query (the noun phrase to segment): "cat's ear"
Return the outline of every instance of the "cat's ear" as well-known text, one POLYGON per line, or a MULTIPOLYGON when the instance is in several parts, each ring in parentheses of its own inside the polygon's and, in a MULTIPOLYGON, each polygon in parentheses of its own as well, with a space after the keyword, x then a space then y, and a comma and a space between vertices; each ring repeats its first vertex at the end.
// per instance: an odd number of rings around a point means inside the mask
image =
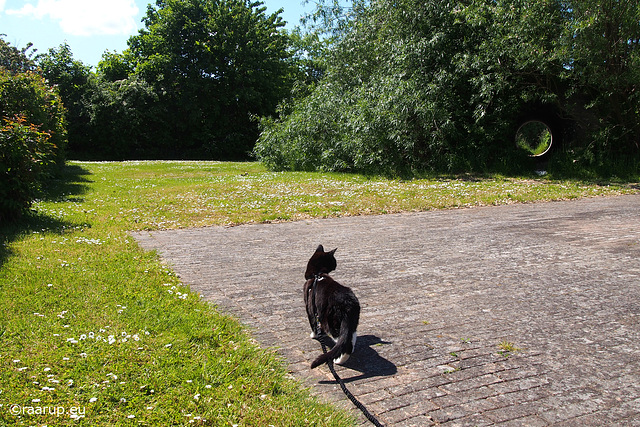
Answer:
POLYGON ((337 250, 337 248, 335 248, 335 249, 329 252, 329 253, 333 255, 337 250))
POLYGON ((324 249, 322 245, 319 245, 316 250, 316 252, 324 252, 324 249))

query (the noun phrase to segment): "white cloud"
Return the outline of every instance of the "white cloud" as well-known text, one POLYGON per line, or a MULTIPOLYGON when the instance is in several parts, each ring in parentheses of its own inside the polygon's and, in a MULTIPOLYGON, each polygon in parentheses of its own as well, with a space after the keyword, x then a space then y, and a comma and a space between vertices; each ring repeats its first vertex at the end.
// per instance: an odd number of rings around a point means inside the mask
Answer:
MULTIPOLYGON (((106 35, 128 35, 134 33, 137 28, 135 18, 139 11, 134 0, 37 0, 37 4, 27 3, 21 9, 5 11, 9 14, 19 16, 28 16, 40 19, 47 17, 53 20, 59 21, 60 26, 64 33, 77 36, 106 35)), ((0 12, 5 1, 0 0, 0 12)))

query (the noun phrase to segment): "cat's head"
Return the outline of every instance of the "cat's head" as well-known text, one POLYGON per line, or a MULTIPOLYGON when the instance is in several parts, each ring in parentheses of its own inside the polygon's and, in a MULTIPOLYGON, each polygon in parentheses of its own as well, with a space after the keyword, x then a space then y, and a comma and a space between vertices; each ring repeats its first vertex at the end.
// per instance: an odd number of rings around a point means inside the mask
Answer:
POLYGON ((305 274, 305 279, 312 279, 317 274, 324 273, 328 273, 336 269, 337 263, 334 255, 337 249, 327 252, 325 252, 323 246, 319 245, 307 264, 307 268, 305 274))

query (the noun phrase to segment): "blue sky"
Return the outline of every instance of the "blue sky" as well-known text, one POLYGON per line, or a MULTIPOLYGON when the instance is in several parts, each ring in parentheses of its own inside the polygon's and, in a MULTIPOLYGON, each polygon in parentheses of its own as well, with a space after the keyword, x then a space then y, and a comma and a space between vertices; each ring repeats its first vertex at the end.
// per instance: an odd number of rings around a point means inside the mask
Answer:
MULTIPOLYGON (((90 66, 96 66, 105 50, 121 52, 127 47, 126 42, 131 35, 137 34, 138 29, 143 27, 141 20, 145 13, 149 3, 155 4, 155 0, 0 0, 0 34, 6 34, 4 40, 19 48, 25 47, 30 41, 39 53, 45 53, 50 48, 58 46, 67 41, 75 58, 90 66)), ((302 5, 303 0, 262 0, 269 14, 283 7, 282 17, 287 23, 286 28, 290 29, 298 25, 301 16, 313 10, 314 2, 302 5)))

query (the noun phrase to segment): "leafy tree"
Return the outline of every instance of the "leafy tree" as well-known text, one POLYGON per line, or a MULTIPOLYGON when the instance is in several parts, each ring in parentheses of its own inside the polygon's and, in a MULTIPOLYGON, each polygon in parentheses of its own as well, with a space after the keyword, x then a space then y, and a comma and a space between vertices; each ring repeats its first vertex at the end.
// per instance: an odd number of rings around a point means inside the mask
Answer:
POLYGON ((34 51, 30 52, 32 45, 29 43, 24 49, 19 49, 11 45, 4 40, 4 34, 0 34, 0 67, 1 67, 10 72, 17 73, 29 71, 34 71, 36 67, 35 61, 31 58, 34 51))
POLYGON ((630 154, 637 159, 640 147, 640 3, 632 0, 621 0, 602 2, 593 0, 571 1, 565 36, 565 43, 567 54, 567 78, 571 83, 568 109, 577 122, 581 137, 591 144, 575 147, 584 152, 588 159, 597 164, 602 164, 623 158, 628 159, 630 154))
POLYGON ((279 100, 288 94, 291 84, 291 65, 288 61, 288 38, 281 28, 284 24, 279 15, 280 11, 267 16, 261 2, 253 2, 242 0, 158 0, 155 7, 150 6, 144 19, 145 29, 128 41, 136 74, 152 85, 166 107, 169 115, 165 118, 173 137, 182 153, 218 158, 244 158, 251 151, 258 133, 254 117, 273 113, 279 100))
POLYGON ((279 118, 263 119, 263 130, 255 151, 257 157, 274 169, 354 170, 378 173, 405 174, 415 170, 434 169, 451 171, 509 167, 527 161, 526 155, 515 147, 514 136, 518 125, 528 118, 542 118, 551 125, 556 137, 571 137, 575 147, 589 147, 582 152, 597 152, 601 156, 625 152, 638 159, 638 51, 637 46, 640 35, 637 2, 618 0, 603 5, 595 1, 576 2, 553 0, 481 0, 459 1, 377 0, 359 11, 341 34, 326 61, 327 68, 323 78, 308 95, 283 106, 279 118), (583 128, 584 139, 574 130, 583 128), (618 150, 606 149, 614 144, 618 150))
MULTIPOLYGON (((372 3, 368 0, 319 0, 314 1, 315 9, 301 18, 302 25, 308 30, 308 33, 323 39, 331 45, 336 43, 341 40, 348 34, 351 29, 353 24, 357 19, 372 3)), ((311 0, 305 0, 304 3, 308 4, 311 0)))
POLYGON ((290 60, 293 72, 292 80, 294 81, 294 95, 300 95, 300 89, 306 94, 308 89, 312 87, 321 80, 324 75, 326 69, 326 65, 323 61, 329 48, 329 42, 312 33, 304 33, 298 28, 296 28, 288 34, 290 41, 290 60))
POLYGON ((262 3, 239 0, 158 0, 155 6, 149 6, 144 22, 146 27, 129 40, 129 48, 122 53, 105 52, 94 74, 89 67, 74 59, 70 48, 66 43, 38 57, 38 63, 48 81, 57 87, 67 108, 70 150, 75 157, 108 159, 205 157, 210 158, 245 158, 250 154, 258 134, 258 125, 255 117, 274 113, 278 102, 289 95, 293 82, 306 76, 308 82, 317 77, 318 71, 311 62, 304 63, 290 43, 291 37, 282 30, 283 23, 278 12, 268 16, 262 3))
POLYGON ((101 78, 95 79, 92 91, 85 96, 86 112, 89 118, 88 137, 92 145, 91 158, 123 160, 124 159, 165 158, 173 151, 173 141, 167 138, 168 126, 163 119, 169 115, 153 88, 139 77, 132 75, 127 78, 111 81, 101 78))
POLYGON ((66 119, 68 127, 69 150, 76 153, 91 150, 92 145, 88 138, 88 118, 83 101, 85 94, 91 91, 90 81, 92 77, 91 67, 84 65, 81 61, 74 59, 70 46, 65 43, 56 48, 52 48, 45 54, 39 55, 38 62, 44 76, 49 83, 56 86, 66 109, 66 119))
POLYGON ((485 40, 484 28, 475 28, 464 21, 461 9, 455 10, 446 1, 426 2, 404 0, 373 2, 369 8, 360 13, 346 36, 336 44, 328 61, 328 69, 324 79, 310 95, 290 108, 291 114, 278 121, 267 120, 256 150, 257 156, 273 168, 289 168, 339 170, 351 170, 405 174, 415 169, 433 168, 454 169, 467 168, 471 160, 477 165, 485 159, 476 152, 484 141, 474 141, 468 136, 474 123, 474 105, 470 104, 470 83, 474 76, 473 64, 467 64, 469 51, 485 40))
POLYGON ((132 59, 129 51, 128 50, 121 54, 114 52, 107 51, 103 54, 102 58, 97 67, 97 74, 102 79, 109 82, 113 82, 127 79, 134 71, 134 64, 132 64, 132 59))

